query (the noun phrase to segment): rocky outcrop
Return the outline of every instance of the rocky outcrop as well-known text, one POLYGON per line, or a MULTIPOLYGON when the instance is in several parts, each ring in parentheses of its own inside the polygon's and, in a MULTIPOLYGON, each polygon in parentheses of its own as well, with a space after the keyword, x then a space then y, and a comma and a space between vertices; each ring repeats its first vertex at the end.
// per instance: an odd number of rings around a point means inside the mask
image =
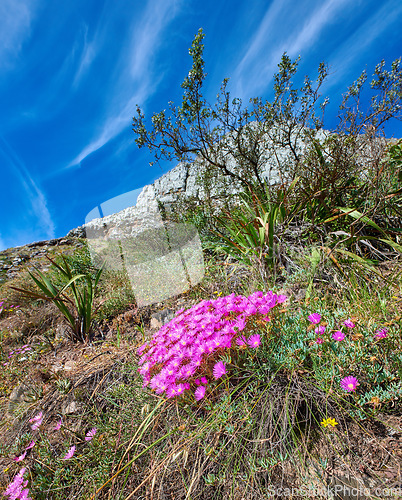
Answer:
MULTIPOLYGON (((42 260, 49 251, 53 251, 60 247, 68 247, 77 248, 81 247, 83 243, 75 239, 65 237, 35 242, 25 245, 7 249, 0 252, 0 284, 8 280, 15 278, 21 270, 35 262, 36 266, 42 260)), ((80 234, 80 238, 85 237, 85 229, 82 227, 75 230, 80 234)), ((43 270, 43 263, 39 266, 43 270)))
MULTIPOLYGON (((122 234, 128 237, 135 236, 138 232, 153 227, 161 225, 161 215, 158 209, 161 203, 168 210, 178 199, 197 199, 202 200, 207 197, 206 189, 200 181, 200 175, 203 169, 203 163, 198 159, 192 163, 180 163, 171 170, 160 177, 152 184, 144 187, 137 200, 135 207, 130 207, 117 213, 102 218, 98 211, 99 217, 94 217, 82 226, 69 232, 68 236, 82 237, 86 234, 89 237, 103 236, 109 238, 119 238, 122 234)), ((277 165, 285 165, 289 159, 290 152, 289 148, 278 146, 273 146, 272 141, 265 139, 260 155, 261 167, 261 176, 271 185, 283 181, 277 165)), ((208 196, 217 199, 223 192, 225 196, 239 192, 240 186, 234 183, 232 177, 221 176, 219 182, 215 182, 209 187, 208 196)), ((228 169, 235 173, 238 164, 232 154, 226 154, 225 161, 228 169)), ((298 153, 302 152, 305 147, 304 142, 299 138, 292 138, 298 153)), ((321 132, 320 138, 324 138, 328 132, 321 132)))

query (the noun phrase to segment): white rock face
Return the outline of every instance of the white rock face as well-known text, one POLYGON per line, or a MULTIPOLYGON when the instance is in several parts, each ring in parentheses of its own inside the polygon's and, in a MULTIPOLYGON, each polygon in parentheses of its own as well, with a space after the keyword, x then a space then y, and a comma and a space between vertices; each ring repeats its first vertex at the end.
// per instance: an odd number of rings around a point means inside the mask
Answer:
MULTIPOLYGON (((159 178, 151 185, 145 186, 139 195, 135 206, 127 208, 114 214, 101 218, 95 218, 81 227, 71 231, 68 236, 84 236, 85 231, 89 237, 118 238, 122 236, 131 237, 146 229, 154 227, 159 227, 162 223, 158 207, 158 201, 168 207, 180 197, 190 197, 205 199, 206 193, 202 186, 198 181, 199 173, 203 167, 201 161, 197 160, 190 164, 182 162, 159 178)), ((265 137, 260 146, 261 175, 271 185, 283 182, 279 166, 285 170, 291 155, 290 148, 274 146, 269 138, 265 137)), ((222 179, 222 186, 217 183, 211 186, 210 194, 213 198, 223 191, 226 195, 233 194, 239 191, 239 187, 232 178, 227 177, 222 179)), ((298 154, 302 154, 305 148, 305 144, 300 137, 293 136, 292 141, 298 154)), ((237 166, 236 159, 230 154, 226 154, 225 160, 229 170, 235 172, 237 166)), ((320 141, 328 137, 329 132, 321 131, 316 136, 320 141)))

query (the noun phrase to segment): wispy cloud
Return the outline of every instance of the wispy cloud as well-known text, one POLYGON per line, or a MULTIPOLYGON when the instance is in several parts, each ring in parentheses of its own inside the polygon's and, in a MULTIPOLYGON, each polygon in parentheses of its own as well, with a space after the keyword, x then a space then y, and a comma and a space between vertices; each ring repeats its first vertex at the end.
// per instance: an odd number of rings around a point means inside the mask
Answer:
MULTIPOLYGON (((398 0, 389 0, 376 11, 348 38, 340 45, 329 61, 334 73, 331 78, 326 87, 326 92, 330 88, 338 83, 352 68, 355 69, 355 60, 365 54, 373 44, 387 29, 391 33, 393 23, 396 29, 399 29, 402 15, 402 3, 398 0)), ((357 70, 359 73, 364 67, 357 70)), ((353 78, 358 77, 356 74, 353 78)))
POLYGON ((30 36, 30 29, 33 17, 33 12, 37 4, 37 0, 1 0, 0 5, 0 68, 4 69, 10 66, 18 55, 24 42, 30 36))
POLYGON ((33 239, 38 237, 53 238, 55 233, 55 227, 48 209, 46 197, 40 189, 26 167, 3 137, 0 136, 0 152, 6 160, 7 164, 12 168, 12 172, 17 178, 25 193, 29 209, 35 218, 32 222, 32 230, 31 235, 33 239))
MULTIPOLYGON (((76 166, 91 154, 102 147, 121 132, 125 127, 129 126, 131 118, 135 111, 136 104, 144 103, 156 89, 158 81, 154 76, 153 61, 154 56, 161 42, 163 31, 177 13, 179 2, 175 0, 166 0, 162 2, 155 0, 150 0, 141 18, 134 20, 130 28, 130 33, 133 33, 127 45, 116 64, 113 73, 119 75, 114 85, 108 93, 108 99, 109 105, 104 116, 100 120, 105 124, 95 135, 93 139, 87 144, 67 167, 76 166)), ((89 60, 93 55, 95 49, 92 46, 92 51, 85 56, 89 60)))
POLYGON ((236 78, 240 77, 247 67, 257 60, 261 60, 261 53, 266 46, 270 34, 276 27, 282 11, 288 2, 281 0, 274 0, 269 7, 262 20, 257 31, 250 42, 247 51, 238 65, 235 72, 236 78))
POLYGON ((294 22, 292 29, 284 29, 284 21, 287 17, 285 11, 290 9, 289 1, 274 0, 267 11, 243 58, 236 68, 233 79, 237 82, 236 95, 247 96, 263 91, 270 82, 283 53, 287 52, 291 57, 295 57, 312 46, 327 25, 334 22, 338 15, 343 15, 346 5, 351 5, 350 0, 327 0, 319 6, 313 4, 300 4, 297 9, 292 2, 293 12, 293 18, 289 19, 289 23, 294 22))
POLYGON ((137 103, 145 101, 149 94, 150 90, 149 86, 144 86, 143 88, 139 89, 135 95, 126 103, 118 115, 109 116, 106 121, 100 132, 94 140, 89 143, 69 165, 70 167, 78 165, 88 156, 102 147, 112 139, 118 135, 123 129, 129 125, 131 116, 132 116, 137 103))
POLYGON ((75 75, 73 79, 73 87, 77 86, 88 71, 93 61, 98 53, 98 47, 97 40, 95 39, 89 42, 88 39, 88 27, 84 26, 83 35, 84 40, 83 47, 75 75))
POLYGON ((350 0, 328 0, 315 10, 313 15, 307 19, 301 30, 297 35, 294 41, 292 43, 290 37, 287 41, 287 52, 292 56, 298 56, 303 51, 309 48, 317 39, 323 30, 329 23, 333 23, 336 18, 337 14, 343 14, 345 7, 347 4, 351 5, 350 0))

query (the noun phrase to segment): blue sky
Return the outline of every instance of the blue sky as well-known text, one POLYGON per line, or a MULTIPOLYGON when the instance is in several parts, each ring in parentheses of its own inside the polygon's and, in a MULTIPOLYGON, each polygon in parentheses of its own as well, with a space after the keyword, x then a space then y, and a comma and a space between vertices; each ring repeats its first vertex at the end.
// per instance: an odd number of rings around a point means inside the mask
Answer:
MULTIPOLYGON (((72 228, 81 225, 90 211, 102 202, 148 184, 174 165, 165 165, 163 169, 148 166, 152 158, 147 149, 137 150, 130 123, 137 103, 149 114, 166 108, 169 100, 179 101, 181 84, 191 65, 188 49, 197 30, 202 27, 206 35, 204 55, 208 77, 205 92, 212 102, 224 77, 229 77, 232 96, 247 99, 256 95, 270 99, 273 74, 284 50, 293 58, 301 55, 300 74, 314 76, 319 62, 325 61, 331 66, 331 75, 322 93, 331 99, 327 126, 336 126, 335 114, 342 94, 364 68, 370 73, 382 58, 389 64, 402 54, 402 2, 397 0, 219 0, 70 0, 0 0, 0 146, 1 198, 0 249, 64 235, 72 228)), ((390 124, 387 134, 402 137, 401 122, 390 124)))

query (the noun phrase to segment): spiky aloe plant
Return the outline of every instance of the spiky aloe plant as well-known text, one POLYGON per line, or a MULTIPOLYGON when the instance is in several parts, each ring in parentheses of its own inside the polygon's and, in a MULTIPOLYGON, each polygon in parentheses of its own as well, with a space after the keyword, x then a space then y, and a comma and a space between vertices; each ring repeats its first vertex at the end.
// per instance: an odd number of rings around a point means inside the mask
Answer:
POLYGON ((40 271, 36 269, 35 273, 29 272, 32 279, 43 294, 20 288, 12 287, 23 295, 53 302, 67 320, 71 329, 71 337, 73 341, 86 342, 91 340, 94 333, 93 329, 94 325, 93 316, 99 307, 94 309, 94 303, 95 291, 102 273, 102 267, 97 272, 94 279, 87 275, 83 274, 73 275, 70 267, 65 257, 62 255, 62 263, 59 264, 48 256, 46 256, 51 263, 61 274, 68 282, 61 288, 57 287, 40 271), (69 289, 70 294, 66 293, 69 289))
POLYGON ((241 194, 241 200, 240 211, 235 212, 225 211, 217 220, 222 229, 217 234, 223 242, 216 246, 224 252, 237 258, 248 265, 252 265, 256 260, 260 267, 266 267, 272 270, 275 265, 275 238, 277 234, 277 223, 286 221, 290 222, 299 209, 299 205, 290 205, 288 199, 298 180, 296 178, 287 189, 278 190, 276 201, 271 200, 269 186, 265 184, 265 192, 259 192, 252 189, 241 194))

